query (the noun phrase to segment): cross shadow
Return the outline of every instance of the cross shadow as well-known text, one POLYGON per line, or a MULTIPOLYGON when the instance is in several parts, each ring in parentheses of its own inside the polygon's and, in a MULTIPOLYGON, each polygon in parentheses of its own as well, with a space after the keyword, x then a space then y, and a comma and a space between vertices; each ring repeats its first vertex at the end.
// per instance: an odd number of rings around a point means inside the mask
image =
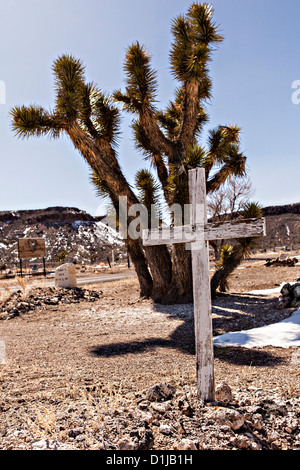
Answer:
MULTIPOLYGON (((166 314, 170 320, 175 319, 184 320, 171 334, 168 338, 155 338, 151 337, 141 341, 121 342, 113 343, 102 345, 98 345, 90 349, 90 353, 98 357, 111 357, 132 354, 137 354, 157 348, 171 348, 176 349, 186 354, 195 355, 195 347, 193 305, 175 306, 158 304, 154 304, 155 311, 166 314)), ((216 335, 230 331, 236 331, 243 330, 266 325, 266 313, 274 308, 274 299, 258 296, 252 296, 248 294, 227 294, 218 298, 213 301, 213 335, 216 335)), ((260 350, 246 350, 240 347, 228 347, 224 348, 219 346, 214 348, 215 352, 215 357, 222 361, 243 365, 264 366, 273 366, 281 362, 280 358, 268 352, 260 350)), ((289 311, 285 316, 289 316, 289 311)))
POLYGON ((214 347, 214 357, 218 359, 222 362, 232 363, 231 364, 244 366, 267 367, 265 366, 273 367, 282 363, 286 361, 282 358, 277 356, 267 351, 256 349, 246 349, 239 347, 232 347, 234 346, 225 348, 219 347, 214 347))

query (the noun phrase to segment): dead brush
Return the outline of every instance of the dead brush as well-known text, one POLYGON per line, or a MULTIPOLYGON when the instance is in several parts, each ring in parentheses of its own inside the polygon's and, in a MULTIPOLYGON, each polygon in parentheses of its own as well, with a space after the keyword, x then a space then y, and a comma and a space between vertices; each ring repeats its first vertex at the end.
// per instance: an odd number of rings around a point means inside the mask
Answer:
POLYGON ((4 292, 0 292, 0 303, 4 303, 9 297, 11 292, 9 286, 6 284, 2 284, 2 288, 4 289, 4 292))
POLYGON ((25 279, 18 276, 17 275, 16 280, 21 288, 23 293, 25 294, 27 289, 28 285, 25 279))
POLYGON ((86 401, 90 401, 96 408, 99 412, 103 413, 110 413, 115 411, 119 408, 124 404, 124 393, 122 392, 123 388, 123 384, 121 383, 117 388, 110 384, 107 385, 106 389, 100 389, 96 394, 92 394, 86 391, 82 391, 86 401))
POLYGON ((57 430, 57 423, 56 416, 54 410, 47 408, 43 407, 36 410, 36 415, 34 418, 27 416, 27 424, 33 433, 43 439, 46 439, 50 437, 55 440, 59 440, 59 434, 57 430))

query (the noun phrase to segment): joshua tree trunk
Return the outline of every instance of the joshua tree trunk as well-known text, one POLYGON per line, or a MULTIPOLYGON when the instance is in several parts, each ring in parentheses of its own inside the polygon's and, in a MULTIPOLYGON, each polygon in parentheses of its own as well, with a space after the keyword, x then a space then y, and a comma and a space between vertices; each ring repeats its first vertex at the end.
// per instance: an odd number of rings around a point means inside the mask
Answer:
MULTIPOLYGON (((100 178, 104 179, 114 195, 127 198, 128 208, 134 204, 139 204, 139 201, 131 189, 119 166, 115 153, 111 146, 101 139, 93 140, 87 136, 85 132, 77 125, 73 123, 66 130, 74 145, 84 157, 94 171, 98 174, 100 178)), ((166 246, 152 247, 148 247, 143 250, 142 243, 140 238, 135 240, 127 236, 125 243, 135 268, 140 284, 140 292, 141 296, 149 297, 152 296, 154 300, 160 301, 165 297, 171 286, 172 276, 172 265, 170 255, 166 246)), ((128 221, 130 224, 130 217, 128 221)))

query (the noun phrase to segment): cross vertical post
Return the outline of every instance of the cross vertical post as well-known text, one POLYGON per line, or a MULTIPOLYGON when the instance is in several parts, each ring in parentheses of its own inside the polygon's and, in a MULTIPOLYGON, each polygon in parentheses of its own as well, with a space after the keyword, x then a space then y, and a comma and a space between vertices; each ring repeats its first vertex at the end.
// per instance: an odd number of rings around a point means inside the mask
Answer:
POLYGON ((266 236, 265 219, 239 219, 231 221, 208 223, 207 218, 206 185, 205 169, 197 168, 189 171, 189 190, 190 206, 189 223, 183 226, 167 227, 143 231, 143 242, 144 246, 167 245, 178 243, 188 243, 191 250, 193 287, 194 317, 197 387, 198 394, 203 401, 214 401, 215 397, 213 344, 212 311, 210 279, 209 250, 209 240, 237 239, 251 237, 266 236))
POLYGON ((191 244, 192 256, 193 292, 194 312, 195 345, 196 359, 197 387, 197 392, 204 401, 215 401, 213 342, 211 292, 210 286, 209 251, 208 242, 204 238, 204 226, 207 222, 206 181, 204 168, 194 169, 189 171, 189 192, 191 208, 190 209, 190 224, 194 225, 198 224, 203 225, 203 236, 198 234, 198 240, 191 244))

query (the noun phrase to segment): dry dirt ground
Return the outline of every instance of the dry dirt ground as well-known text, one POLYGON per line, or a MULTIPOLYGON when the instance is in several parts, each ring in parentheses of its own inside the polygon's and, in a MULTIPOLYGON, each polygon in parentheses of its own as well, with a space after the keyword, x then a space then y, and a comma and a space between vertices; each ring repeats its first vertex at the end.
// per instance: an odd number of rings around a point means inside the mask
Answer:
MULTIPOLYGON (((132 449, 136 450, 205 449, 272 449, 277 450, 300 449, 299 418, 299 357, 297 348, 286 349, 271 347, 248 350, 241 348, 215 348, 215 372, 216 386, 226 381, 234 395, 228 403, 202 404, 195 393, 195 367, 192 305, 164 306, 140 299, 137 280, 131 279, 86 286, 90 290, 102 290, 102 295, 93 302, 80 301, 55 305, 42 304, 33 311, 0 322, 0 338, 6 349, 6 362, 0 366, 0 449, 132 449), (164 382, 175 387, 172 396, 157 403, 151 401, 147 395, 148 387, 164 382), (242 422, 235 426, 231 417, 220 419, 220 411, 240 414, 242 422)), ((244 263, 234 274, 230 283, 230 292, 217 298, 213 303, 213 327, 215 335, 230 331, 250 328, 276 322, 291 315, 292 309, 277 310, 278 295, 260 296, 246 295, 250 290, 273 288, 286 281, 296 281, 300 276, 300 264, 292 268, 278 267, 265 267, 262 259, 244 263)))

